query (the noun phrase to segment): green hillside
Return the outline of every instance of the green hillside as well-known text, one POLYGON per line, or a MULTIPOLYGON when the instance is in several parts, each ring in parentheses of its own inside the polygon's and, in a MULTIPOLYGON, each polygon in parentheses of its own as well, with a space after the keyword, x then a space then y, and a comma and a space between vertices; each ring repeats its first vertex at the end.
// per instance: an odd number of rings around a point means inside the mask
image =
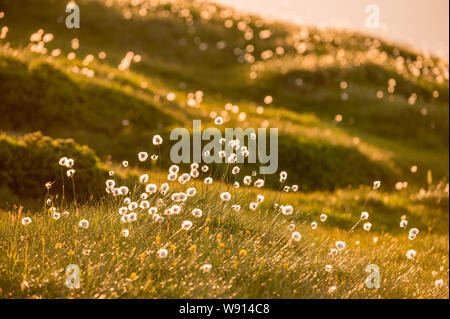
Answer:
MULTIPOLYGON (((65 27, 65 0, 0 0, 0 252, 0 294, 2 298, 448 298, 449 158, 449 61, 360 33, 321 29, 267 20, 204 1, 164 0, 77 0, 81 14, 81 28, 72 30, 65 27), (202 128, 279 128, 279 161, 277 174, 263 176, 256 173, 258 166, 244 164, 235 176, 230 165, 211 165, 187 182, 169 181, 169 191, 162 191, 170 162, 170 132, 180 126, 192 131, 193 120, 202 120, 202 128), (370 263, 380 265, 382 282, 380 289, 365 289, 366 268, 370 263), (74 262, 81 268, 81 289, 67 289, 65 268, 74 262), (75 171, 70 177, 58 162, 64 156, 75 159, 75 171), (264 188, 243 185, 243 176, 252 174, 252 182, 264 178, 264 188), (188 186, 196 192, 180 202, 174 192, 188 192, 188 186), (160 148, 151 142, 156 133, 165 139, 160 148), (136 154, 146 151, 151 158, 141 163, 136 154), (280 183, 280 171, 287 171, 287 180, 280 183), (214 125, 218 115, 224 119, 223 125, 214 125), (215 179, 210 185, 204 182, 205 177, 215 179), (115 184, 105 191, 105 181, 115 184), (234 181, 240 181, 239 188, 231 186, 234 181), (114 193, 124 186, 127 192, 114 193)), ((189 173, 189 164, 181 165, 179 174, 189 173)))
MULTIPOLYGON (((245 121, 238 121, 238 115, 228 111, 227 127, 278 127, 280 134, 280 166, 302 184, 303 190, 330 189, 367 184, 378 178, 391 188, 398 181, 408 181, 411 185, 426 186, 426 171, 430 169, 437 180, 448 177, 448 63, 433 57, 429 57, 359 34, 316 29, 269 22, 224 8, 197 3, 181 2, 153 5, 145 1, 112 3, 109 7, 100 1, 79 1, 82 25, 81 29, 67 29, 64 24, 64 1, 28 1, 26 6, 14 1, 3 0, 0 8, 7 13, 0 23, 9 27, 0 58, 1 129, 9 134, 39 131, 52 137, 70 137, 94 149, 101 158, 119 162, 125 159, 132 161, 138 151, 149 148, 151 135, 164 133, 165 138, 172 128, 180 126, 191 128, 193 119, 202 119, 205 126, 213 126, 209 113, 223 110, 226 103, 237 105, 246 115, 245 121), (30 35, 41 29, 54 35, 54 40, 45 45, 48 54, 30 53, 30 35), (141 57, 140 63, 132 62, 128 71, 118 69, 121 60, 130 50, 141 57), (203 92, 202 102, 193 107, 188 106, 189 93, 203 92), (388 91, 389 79, 394 79, 396 84, 392 95, 388 91), (70 41, 76 37, 79 41, 79 49, 72 50, 70 41), (168 92, 176 93, 176 100, 169 102, 166 98, 168 92), (59 57, 49 57, 55 48, 63 51, 59 57), (269 50, 274 56, 264 60, 260 54, 269 50), (92 70, 95 76, 81 75, 83 68, 92 70), (266 106, 263 98, 269 94, 274 102, 266 106), (66 56, 71 52, 76 52, 76 58, 70 61, 66 56), (408 101, 414 93, 418 97, 412 106, 408 101), (409 173, 412 165, 419 166, 416 174, 409 173), (98 59, 99 52, 106 52, 106 60, 98 59), (257 106, 265 106, 262 114, 256 112, 257 106), (87 63, 84 58, 93 54, 93 61, 87 63), (336 115, 343 117, 340 122, 336 121, 336 115), (382 91, 382 99, 376 96, 382 91)), ((167 155, 170 144, 161 151, 167 155)))

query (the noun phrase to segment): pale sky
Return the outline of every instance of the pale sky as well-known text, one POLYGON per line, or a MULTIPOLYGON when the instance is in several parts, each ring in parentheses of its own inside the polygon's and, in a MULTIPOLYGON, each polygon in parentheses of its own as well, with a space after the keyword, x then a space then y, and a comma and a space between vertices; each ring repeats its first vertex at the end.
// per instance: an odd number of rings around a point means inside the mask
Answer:
POLYGON ((324 27, 344 27, 369 33, 373 32, 387 39, 410 45, 422 50, 449 57, 449 0, 215 0, 217 2, 232 6, 241 10, 259 14, 269 18, 274 18, 302 24, 324 27), (377 4, 380 9, 380 29, 368 29, 365 22, 368 15, 365 8, 369 4, 377 4))

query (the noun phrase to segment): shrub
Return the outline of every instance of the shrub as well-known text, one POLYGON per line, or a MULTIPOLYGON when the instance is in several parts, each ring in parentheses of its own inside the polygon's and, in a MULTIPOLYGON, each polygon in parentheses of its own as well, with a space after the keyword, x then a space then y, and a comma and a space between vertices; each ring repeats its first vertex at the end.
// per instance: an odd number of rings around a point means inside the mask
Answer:
POLYGON ((25 198, 43 198, 46 192, 45 183, 54 182, 50 192, 60 193, 61 187, 62 173, 64 177, 64 181, 66 189, 66 197, 72 198, 72 182, 66 175, 67 168, 62 168, 58 163, 60 158, 64 156, 76 160, 73 168, 77 171, 74 176, 77 200, 85 200, 98 194, 103 190, 103 184, 107 174, 106 168, 102 167, 95 153, 86 146, 79 145, 72 139, 54 139, 44 136, 39 131, 19 137, 12 137, 4 134, 0 134, 0 189, 9 189, 9 193, 25 198))

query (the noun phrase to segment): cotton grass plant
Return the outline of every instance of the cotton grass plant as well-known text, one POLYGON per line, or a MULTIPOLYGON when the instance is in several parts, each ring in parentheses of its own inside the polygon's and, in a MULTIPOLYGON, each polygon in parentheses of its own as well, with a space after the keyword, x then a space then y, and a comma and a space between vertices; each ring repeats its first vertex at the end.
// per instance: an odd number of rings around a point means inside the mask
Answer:
MULTIPOLYGON (((12 0, 5 12, 9 23, 0 30, 0 66, 6 80, 0 82, 7 99, 2 99, 2 125, 26 131, 31 127, 47 127, 50 117, 57 136, 72 134, 100 153, 123 161, 112 170, 99 169, 99 161, 90 150, 66 141, 55 142, 38 134, 24 138, 45 145, 23 147, 22 141, 0 135, 0 154, 6 154, 9 171, 0 170, 0 174, 21 197, 38 194, 40 209, 17 207, 0 209, 0 298, 448 298, 448 181, 432 182, 431 169, 427 172, 427 188, 416 189, 404 181, 391 182, 409 172, 414 175, 414 184, 423 186, 419 172, 429 166, 439 176, 448 176, 448 159, 436 160, 436 154, 448 153, 448 106, 443 102, 448 96, 448 61, 408 51, 365 35, 270 23, 264 19, 205 2, 179 1, 94 1, 101 5, 83 18, 87 25, 115 23, 119 16, 128 21, 124 26, 140 23, 140 33, 127 28, 103 28, 112 45, 104 45, 95 32, 86 32, 81 40, 48 31, 59 26, 51 23, 65 8, 45 0, 25 8, 12 0), (235 163, 237 151, 247 158, 249 150, 235 141, 229 142, 234 154, 219 153, 225 163, 218 167, 197 163, 179 167, 163 157, 165 143, 158 126, 185 125, 194 117, 210 118, 216 126, 279 127, 283 165, 276 175, 262 176, 247 165, 235 163), (10 45, 9 35, 21 33, 15 22, 25 19, 37 28, 25 37, 23 50, 10 45), (67 265, 80 267, 80 288, 70 289, 65 285, 67 265), (380 270, 380 287, 374 289, 366 287, 367 266, 376 264, 380 270), (355 186, 368 183, 374 174, 381 180, 365 187, 355 186), (101 196, 92 196, 96 184, 101 184, 101 196), (44 17, 48 18, 48 30, 38 27, 44 17), (30 109, 15 114, 17 104, 30 109), (41 97, 31 102, 24 98, 34 94, 41 97), (146 57, 134 51, 134 47, 150 54, 146 57), (152 143, 151 149, 141 149, 142 143, 152 143), (33 89, 23 84, 43 83, 33 89), (103 175, 101 183, 89 177, 103 175), (80 101, 67 108, 66 101, 80 101), (30 94, 14 94, 28 88, 30 94), (422 148, 421 159, 417 157, 417 148, 422 148), (404 122, 405 109, 411 117, 404 122), (63 44, 71 47, 66 53, 63 44)), ((84 10, 93 1, 79 1, 84 10)))
MULTIPOLYGON (((105 195, 99 201, 79 206, 74 193, 72 202, 64 202, 64 196, 46 196, 46 209, 49 214, 35 213, 24 216, 23 208, 0 215, 1 246, 6 253, 0 259, 0 294, 4 297, 52 298, 59 297, 106 298, 129 297, 152 298, 444 298, 448 293, 448 259, 444 254, 449 245, 433 235, 422 235, 416 227, 408 228, 405 216, 398 227, 407 233, 396 237, 387 234, 372 234, 372 212, 363 211, 369 199, 379 191, 380 182, 376 182, 365 196, 360 215, 348 229, 327 226, 328 216, 324 213, 313 216, 304 212, 296 200, 298 185, 286 185, 289 180, 287 171, 273 176, 244 175, 231 163, 225 163, 229 168, 220 176, 206 165, 192 164, 187 170, 174 164, 165 173, 160 171, 148 172, 146 162, 151 160, 145 152, 137 155, 142 171, 134 181, 124 186, 116 174, 105 175, 105 195), (365 266, 376 263, 382 270, 380 288, 368 289, 365 285, 365 266), (77 264, 81 271, 80 289, 70 289, 65 286, 65 267, 70 264, 77 264), (265 178, 278 178, 280 186, 279 191, 264 190, 265 178), (229 184, 227 174, 243 186, 237 187, 229 184)), ((59 163, 68 172, 76 167, 76 161, 62 158, 59 163)), ((74 184, 73 174, 61 174, 62 180, 70 179, 74 184)), ((156 148, 163 142, 157 139, 156 148)))

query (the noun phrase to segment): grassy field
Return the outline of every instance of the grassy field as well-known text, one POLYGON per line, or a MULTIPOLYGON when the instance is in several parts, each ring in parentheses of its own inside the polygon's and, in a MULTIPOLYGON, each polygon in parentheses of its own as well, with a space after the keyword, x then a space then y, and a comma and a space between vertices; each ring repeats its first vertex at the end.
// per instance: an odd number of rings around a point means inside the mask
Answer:
MULTIPOLYGON (((123 196, 118 199, 110 197, 88 207, 67 207, 69 214, 53 219, 51 213, 31 214, 21 209, 0 214, 1 245, 0 284, 2 297, 61 298, 273 298, 448 298, 448 220, 442 221, 449 208, 441 205, 443 190, 437 190, 419 199, 412 200, 413 194, 391 195, 368 188, 331 194, 284 194, 248 188, 237 191, 231 190, 232 200, 224 203, 219 196, 230 188, 219 182, 207 186, 193 181, 183 185, 175 185, 174 192, 186 191, 187 187, 196 187, 198 193, 182 202, 180 214, 163 215, 164 210, 175 205, 169 195, 152 195, 148 201, 166 219, 161 222, 142 208, 136 209, 137 221, 123 223, 118 212, 123 196), (64 272, 69 264, 78 264, 81 274, 81 288, 69 290, 64 284, 68 275, 64 272), (364 283, 367 277, 366 266, 376 264, 380 270, 380 288, 368 289, 364 283), (292 215, 284 215, 280 208, 273 208, 272 202, 296 207, 292 215), (256 201, 257 194, 264 194, 265 198, 255 211, 249 209, 249 202, 256 201), (414 240, 408 240, 409 230, 419 226, 420 232, 414 240), (404 229, 399 226, 403 212, 408 215, 408 226, 404 229), (187 220, 194 222, 190 230, 182 229, 182 223, 187 220), (363 209, 369 212, 369 220, 361 220, 360 213, 363 209), (341 252, 335 248, 338 241, 344 241, 346 246, 341 252), (33 221, 24 227, 21 219, 30 215, 33 221), (413 248, 418 254, 410 260, 405 254, 413 248), (195 217, 190 213, 197 208, 203 211, 202 217, 195 217), (86 230, 78 225, 83 218, 90 223, 86 230), (160 249, 167 249, 167 258, 157 257, 160 249), (370 233, 362 228, 367 221, 373 224, 370 233), (302 238, 298 241, 292 238, 294 231, 300 232, 302 238), (240 212, 233 210, 232 205, 241 204, 240 212), (319 217, 323 214, 328 216, 323 223, 319 217), (317 222, 317 228, 313 230, 312 222, 317 222)), ((140 203, 141 185, 131 194, 130 199, 140 203)))
MULTIPOLYGON (((80 0, 81 29, 67 29, 64 25, 66 2, 53 0, 0 1, 0 298, 449 298, 449 112, 448 61, 351 31, 324 30, 265 20, 207 2, 80 0), (185 127, 192 132, 192 120, 202 119, 203 127, 215 127, 214 120, 220 114, 226 127, 271 127, 279 129, 279 171, 271 176, 252 175, 258 165, 240 165, 240 173, 231 175, 232 164, 211 165, 184 184, 167 180, 172 128, 185 127), (76 264, 80 270, 80 289, 66 288, 67 265, 76 264), (367 265, 379 266, 380 288, 366 288, 367 265), (115 196, 105 193, 105 182, 110 179, 129 188, 129 194, 115 196), (74 159, 75 176, 67 177, 68 168, 57 163, 63 155, 74 159), (195 186, 197 194, 177 203, 172 194, 186 191, 195 186), (242 184, 245 176, 266 181, 262 188, 242 184), (150 182, 158 188, 167 181, 169 192, 145 190, 150 182), (138 152, 159 156, 157 160, 138 161, 138 152), (165 141, 159 146, 152 145, 152 137, 158 133, 165 141), (136 219, 123 222, 125 207, 136 219), (256 209, 250 209, 260 194, 265 197, 256 209), (223 202, 219 195, 229 191, 232 200, 223 202), (280 171, 287 171, 287 180, 280 184, 280 171), (149 174, 149 181, 138 182, 141 175, 149 174), (202 216, 194 217, 192 211, 200 208, 202 216), (208 177, 214 178, 212 185, 202 182, 208 177), (336 249, 340 240, 346 244, 342 250, 336 249), (368 212, 368 219, 361 219, 361 212, 368 212), (233 181, 239 181, 241 187, 233 188, 233 181), (381 181, 381 187, 372 187, 375 181, 381 181), (420 233, 409 239, 416 228, 420 233), (128 207, 130 201, 141 207, 128 207), (84 229, 82 219, 90 224, 84 229)), ((180 165, 178 177, 191 171, 189 165, 180 165)))

